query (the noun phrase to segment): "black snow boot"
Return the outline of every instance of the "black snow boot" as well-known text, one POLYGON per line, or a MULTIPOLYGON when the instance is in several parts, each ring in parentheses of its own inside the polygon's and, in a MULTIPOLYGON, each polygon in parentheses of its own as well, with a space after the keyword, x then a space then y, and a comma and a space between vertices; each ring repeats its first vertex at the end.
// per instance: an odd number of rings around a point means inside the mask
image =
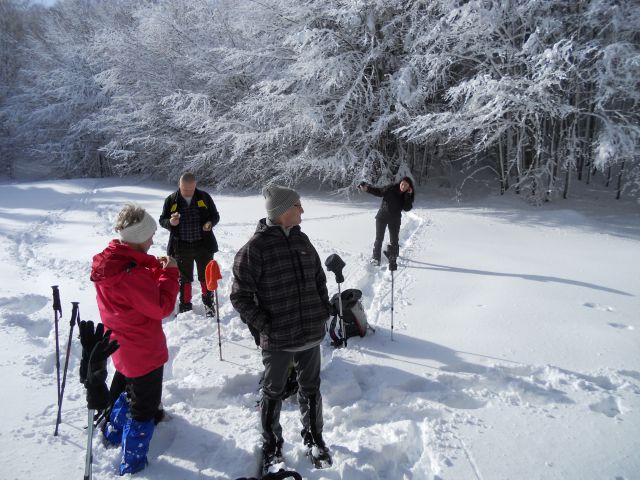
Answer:
POLYGON ((322 433, 316 433, 314 436, 309 429, 302 429, 301 434, 306 450, 306 454, 310 459, 315 468, 321 469, 326 468, 332 465, 332 459, 331 454, 322 437, 322 433))

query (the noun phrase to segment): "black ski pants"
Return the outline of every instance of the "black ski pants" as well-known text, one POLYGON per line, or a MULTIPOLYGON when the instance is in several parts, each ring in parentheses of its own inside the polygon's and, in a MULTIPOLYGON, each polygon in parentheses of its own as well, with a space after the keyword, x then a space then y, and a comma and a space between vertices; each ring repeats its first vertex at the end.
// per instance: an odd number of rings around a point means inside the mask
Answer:
POLYGON ((321 360, 320 345, 299 352, 275 351, 262 350, 263 364, 265 368, 262 390, 263 394, 261 402, 261 417, 263 445, 269 448, 273 448, 277 445, 283 445, 282 428, 279 420, 283 395, 285 391, 289 369, 292 361, 297 374, 297 378, 299 386, 298 399, 303 429, 321 433, 323 428, 322 399, 320 392, 320 370, 321 360))
POLYGON ((128 378, 118 371, 115 372, 110 388, 110 393, 111 407, 113 405, 122 392, 126 391, 130 402, 130 411, 132 419, 143 422, 154 419, 161 401, 163 373, 163 365, 147 374, 140 377, 128 378))
POLYGON ((207 265, 213 258, 213 254, 206 246, 204 241, 189 242, 178 240, 175 251, 176 259, 180 275, 180 284, 189 283, 193 282, 193 265, 195 261, 197 269, 198 280, 202 282, 206 281, 205 271, 207 265))
POLYGON ((399 252, 399 235, 401 224, 401 217, 396 218, 376 217, 376 235, 374 243, 372 257, 379 261, 381 258, 381 251, 386 229, 388 226, 389 234, 389 243, 392 252, 395 252, 397 256, 399 252))

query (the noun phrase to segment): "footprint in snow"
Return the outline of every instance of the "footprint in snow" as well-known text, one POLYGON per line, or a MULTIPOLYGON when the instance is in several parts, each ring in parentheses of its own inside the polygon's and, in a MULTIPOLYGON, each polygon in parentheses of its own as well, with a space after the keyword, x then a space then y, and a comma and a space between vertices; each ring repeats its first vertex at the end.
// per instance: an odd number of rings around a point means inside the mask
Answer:
POLYGON ((49 300, 46 296, 31 294, 18 297, 4 297, 0 298, 0 309, 3 310, 14 313, 21 313, 29 315, 38 311, 45 307, 49 300))
POLYGON ((45 320, 31 320, 27 315, 20 313, 10 313, 2 316, 0 320, 0 324, 3 325, 22 328, 33 337, 39 338, 39 339, 48 337, 52 327, 52 322, 45 320))
POLYGON ((610 306, 602 305, 592 302, 587 302, 582 305, 589 308, 598 309, 596 310, 611 312, 615 312, 614 308, 610 306))
POLYGON ((607 324, 612 327, 617 329, 628 330, 634 330, 634 328, 633 326, 617 323, 612 322, 607 324))
POLYGON ((610 396, 605 398, 598 402, 589 405, 589 407, 592 411, 606 415, 608 417, 613 418, 617 416, 622 414, 622 411, 619 400, 610 396))

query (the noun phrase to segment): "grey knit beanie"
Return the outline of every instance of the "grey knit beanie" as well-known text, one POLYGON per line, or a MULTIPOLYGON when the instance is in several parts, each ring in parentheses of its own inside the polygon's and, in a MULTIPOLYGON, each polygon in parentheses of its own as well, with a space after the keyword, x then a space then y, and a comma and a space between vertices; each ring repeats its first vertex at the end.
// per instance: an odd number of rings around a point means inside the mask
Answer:
POLYGON ((265 204, 267 215, 270 220, 275 220, 295 204, 300 202, 300 195, 294 190, 283 186, 272 184, 262 188, 262 193, 265 199, 265 204))

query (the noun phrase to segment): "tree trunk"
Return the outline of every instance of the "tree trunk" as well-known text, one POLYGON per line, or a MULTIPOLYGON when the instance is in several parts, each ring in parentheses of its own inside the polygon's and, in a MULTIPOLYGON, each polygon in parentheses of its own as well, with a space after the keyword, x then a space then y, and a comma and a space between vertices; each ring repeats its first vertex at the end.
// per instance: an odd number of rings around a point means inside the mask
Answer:
POLYGON ((502 134, 498 140, 498 158, 500 177, 500 194, 503 195, 506 191, 506 180, 505 163, 503 146, 502 139, 502 134))
POLYGON ((618 201, 621 197, 622 183, 623 171, 624 173, 625 162, 623 161, 621 165, 618 177, 617 193, 616 198, 618 201))

